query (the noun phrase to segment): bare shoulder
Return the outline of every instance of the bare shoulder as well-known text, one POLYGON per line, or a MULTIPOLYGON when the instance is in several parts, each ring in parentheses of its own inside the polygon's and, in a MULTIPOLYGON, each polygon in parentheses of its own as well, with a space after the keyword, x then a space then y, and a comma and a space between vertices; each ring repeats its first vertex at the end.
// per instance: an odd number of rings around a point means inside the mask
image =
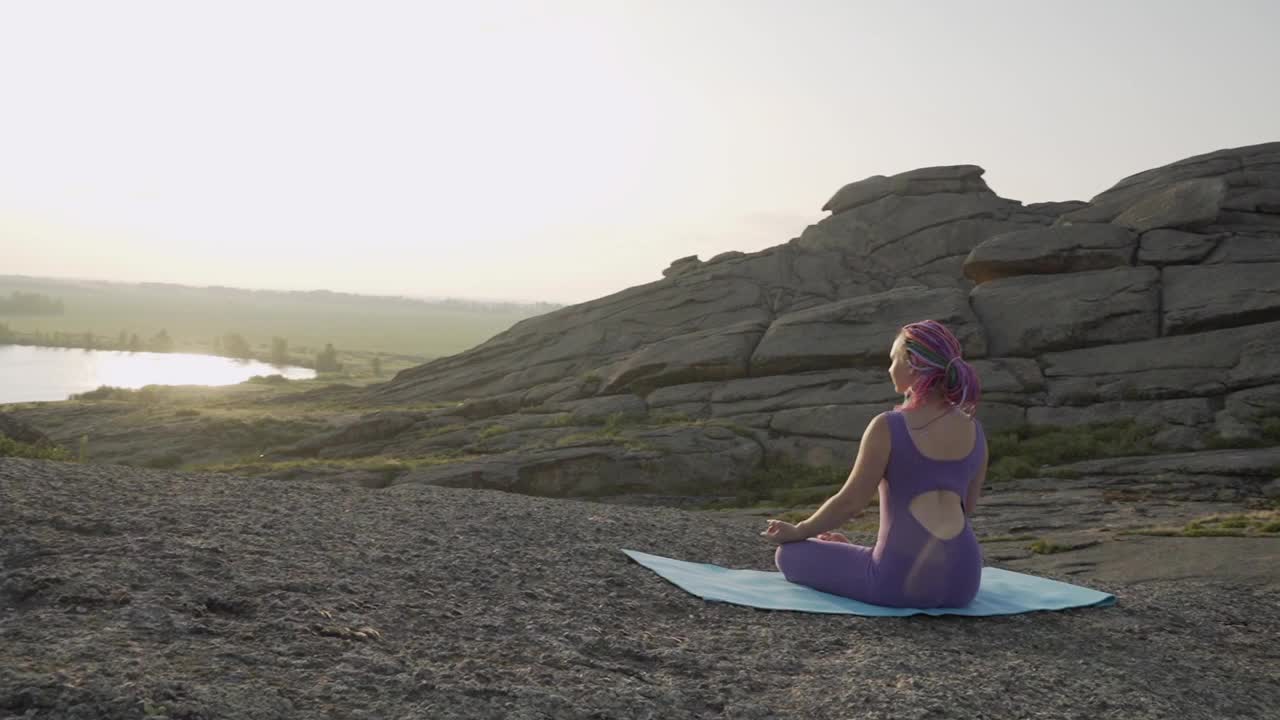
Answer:
POLYGON ((874 416, 868 424, 862 438, 863 444, 875 449, 881 449, 888 450, 891 442, 891 433, 889 424, 891 412, 887 411, 874 416))

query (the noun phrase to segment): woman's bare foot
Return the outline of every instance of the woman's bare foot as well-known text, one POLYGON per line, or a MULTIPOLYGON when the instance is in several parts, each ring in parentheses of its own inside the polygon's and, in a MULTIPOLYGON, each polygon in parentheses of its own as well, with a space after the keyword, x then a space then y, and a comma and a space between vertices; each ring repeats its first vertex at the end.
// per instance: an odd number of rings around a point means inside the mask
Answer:
POLYGON ((820 533, 816 539, 832 542, 840 542, 852 544, 851 540, 848 537, 841 533, 832 531, 833 532, 828 532, 820 533))

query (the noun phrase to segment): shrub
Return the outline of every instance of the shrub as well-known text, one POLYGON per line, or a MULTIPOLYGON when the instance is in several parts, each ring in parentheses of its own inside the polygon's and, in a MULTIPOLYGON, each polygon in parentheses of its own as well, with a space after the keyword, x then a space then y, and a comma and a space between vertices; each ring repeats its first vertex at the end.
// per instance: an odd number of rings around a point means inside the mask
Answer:
POLYGON ((989 478, 996 481, 1040 475, 1042 466, 1066 464, 1090 459, 1150 454, 1157 451, 1150 441, 1159 428, 1149 425, 1139 425, 1133 421, 1120 421, 1073 427, 1025 426, 1013 431, 989 435, 989 478))
POLYGON ((144 404, 157 404, 164 401, 171 396, 172 391, 162 386, 154 385, 149 385, 139 389, 123 388, 103 385, 94 390, 71 395, 69 400, 96 401, 111 401, 130 402, 144 404))
POLYGON ((254 375, 245 382, 256 384, 277 385, 289 383, 289 381, 286 377, 280 374, 272 374, 270 375, 254 375))
POLYGON ((69 454, 62 446, 24 443, 0 434, 0 457, 11 457, 44 460, 67 461, 71 459, 69 454))

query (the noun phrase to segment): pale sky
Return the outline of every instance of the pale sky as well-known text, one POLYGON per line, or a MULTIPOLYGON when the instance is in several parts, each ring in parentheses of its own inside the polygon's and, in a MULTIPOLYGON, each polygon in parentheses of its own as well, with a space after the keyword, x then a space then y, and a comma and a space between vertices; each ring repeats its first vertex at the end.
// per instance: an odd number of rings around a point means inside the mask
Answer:
POLYGON ((1274 0, 1130 1, 648 0, 426 1, 81 2, 0 0, 0 273, 293 289, 578 302, 654 280, 675 257, 764 249, 798 235, 835 190, 849 181, 930 165, 979 163, 996 193, 1026 202, 1090 198, 1125 175, 1213 149, 1280 140, 1280 3, 1274 0))

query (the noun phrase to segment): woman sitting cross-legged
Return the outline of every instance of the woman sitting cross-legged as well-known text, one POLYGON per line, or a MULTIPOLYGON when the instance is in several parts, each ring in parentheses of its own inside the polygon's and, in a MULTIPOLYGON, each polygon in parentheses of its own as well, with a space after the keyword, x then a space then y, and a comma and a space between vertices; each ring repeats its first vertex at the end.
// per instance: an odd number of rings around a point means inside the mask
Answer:
POLYGON ((903 405, 874 417, 863 433, 855 463, 844 487, 807 519, 796 525, 771 519, 762 535, 779 544, 774 556, 777 566, 789 581, 853 599, 884 606, 921 608, 966 606, 977 594, 982 568, 981 550, 968 520, 978 500, 987 471, 987 447, 980 423, 974 417, 981 386, 973 368, 961 358, 961 345, 950 331, 934 320, 905 325, 891 347, 889 373, 895 389, 906 396, 903 405), (832 531, 862 512, 878 488, 880 521, 875 547, 851 544, 845 536, 832 531))

